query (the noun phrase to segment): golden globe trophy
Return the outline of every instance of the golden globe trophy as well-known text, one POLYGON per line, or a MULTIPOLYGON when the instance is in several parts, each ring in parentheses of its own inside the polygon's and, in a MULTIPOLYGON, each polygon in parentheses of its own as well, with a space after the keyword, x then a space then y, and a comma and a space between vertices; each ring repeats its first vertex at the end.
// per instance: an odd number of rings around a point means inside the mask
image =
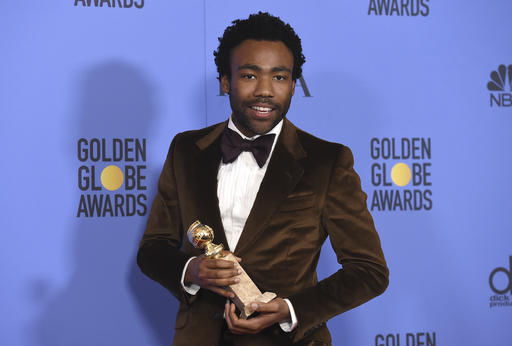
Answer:
POLYGON ((241 271, 239 283, 229 285, 227 288, 235 294, 233 301, 241 313, 240 317, 245 319, 251 315, 254 311, 250 305, 253 302, 258 302, 267 303, 276 297, 276 293, 268 292, 262 293, 239 264, 234 255, 230 253, 223 255, 223 244, 216 245, 212 243, 214 236, 213 229, 198 220, 191 224, 187 232, 188 238, 195 248, 204 249, 206 258, 220 259, 220 258, 234 262, 236 267, 238 267, 241 271))

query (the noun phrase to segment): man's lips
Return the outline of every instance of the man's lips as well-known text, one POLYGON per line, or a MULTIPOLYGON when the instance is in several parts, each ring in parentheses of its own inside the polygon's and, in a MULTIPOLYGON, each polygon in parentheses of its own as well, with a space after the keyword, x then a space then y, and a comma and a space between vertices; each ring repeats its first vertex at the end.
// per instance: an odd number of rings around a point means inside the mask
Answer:
POLYGON ((265 117, 271 114, 276 108, 275 106, 267 104, 251 104, 253 105, 249 105, 249 108, 254 111, 254 112, 257 116, 264 117, 265 117))
POLYGON ((251 106, 251 109, 255 110, 259 112, 266 113, 270 112, 274 109, 270 107, 255 106, 251 106))

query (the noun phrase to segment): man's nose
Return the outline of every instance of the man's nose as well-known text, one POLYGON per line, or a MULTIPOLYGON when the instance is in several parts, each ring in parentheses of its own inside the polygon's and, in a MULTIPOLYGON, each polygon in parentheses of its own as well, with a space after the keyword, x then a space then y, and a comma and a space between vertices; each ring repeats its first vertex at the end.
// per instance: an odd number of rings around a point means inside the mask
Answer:
POLYGON ((258 78, 258 82, 256 88, 254 92, 254 96, 259 97, 273 97, 273 93, 272 80, 273 79, 264 77, 259 79, 258 78))

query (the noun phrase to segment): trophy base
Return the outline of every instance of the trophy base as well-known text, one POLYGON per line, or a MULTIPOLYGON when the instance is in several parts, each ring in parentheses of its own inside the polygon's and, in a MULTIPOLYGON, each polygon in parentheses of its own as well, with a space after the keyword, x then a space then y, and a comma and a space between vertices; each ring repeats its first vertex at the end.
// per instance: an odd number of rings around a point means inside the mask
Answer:
POLYGON ((235 296, 234 302, 237 307, 241 312, 240 314, 240 318, 245 319, 246 319, 252 314, 255 312, 251 307, 250 304, 253 302, 267 303, 273 300, 273 299, 278 296, 274 293, 272 292, 265 292, 257 298, 246 304, 245 305, 242 301, 236 302, 236 298, 235 296))
POLYGON ((254 311, 251 307, 251 303, 256 302, 267 303, 274 299, 277 295, 272 292, 266 292, 262 294, 261 292, 248 275, 240 265, 233 254, 229 253, 222 259, 233 261, 242 272, 238 277, 240 278, 240 282, 229 286, 229 289, 235 294, 235 298, 232 299, 235 304, 241 313, 240 318, 247 319, 254 311))

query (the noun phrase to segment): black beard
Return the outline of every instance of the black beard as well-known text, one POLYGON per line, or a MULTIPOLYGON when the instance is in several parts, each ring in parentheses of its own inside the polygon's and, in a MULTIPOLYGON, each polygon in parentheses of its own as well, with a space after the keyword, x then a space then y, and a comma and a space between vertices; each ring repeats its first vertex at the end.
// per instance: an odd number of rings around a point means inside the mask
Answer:
POLYGON ((242 102, 239 109, 233 101, 231 94, 229 94, 230 105, 233 112, 233 116, 239 124, 256 135, 262 135, 266 133, 275 127, 281 120, 285 118, 288 110, 291 104, 291 96, 282 106, 274 102, 268 98, 259 97, 247 102, 242 102), (250 108, 251 105, 260 103, 267 105, 273 109, 279 115, 272 124, 268 131, 264 132, 257 131, 250 123, 249 118, 245 116, 243 110, 250 108))

